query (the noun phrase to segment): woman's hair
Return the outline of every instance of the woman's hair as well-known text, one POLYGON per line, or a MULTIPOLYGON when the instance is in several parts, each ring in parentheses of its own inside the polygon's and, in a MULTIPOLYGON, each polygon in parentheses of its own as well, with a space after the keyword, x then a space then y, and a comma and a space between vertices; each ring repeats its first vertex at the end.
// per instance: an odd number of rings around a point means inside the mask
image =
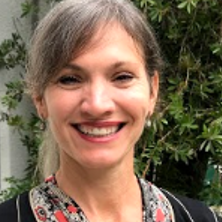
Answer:
MULTIPOLYGON (((162 65, 162 61, 159 48, 152 30, 142 13, 128 0, 64 0, 56 5, 45 17, 39 24, 36 29, 33 36, 29 53, 27 81, 28 92, 32 95, 42 97, 46 88, 50 82, 55 76, 73 57, 77 56, 85 48, 99 28, 111 25, 116 21, 127 32, 141 49, 142 49, 148 76, 153 76, 155 71, 161 72, 162 65)), ((59 152, 57 144, 53 137, 48 128, 41 148, 40 155, 40 164, 42 171, 44 177, 56 171, 59 166, 59 152)))

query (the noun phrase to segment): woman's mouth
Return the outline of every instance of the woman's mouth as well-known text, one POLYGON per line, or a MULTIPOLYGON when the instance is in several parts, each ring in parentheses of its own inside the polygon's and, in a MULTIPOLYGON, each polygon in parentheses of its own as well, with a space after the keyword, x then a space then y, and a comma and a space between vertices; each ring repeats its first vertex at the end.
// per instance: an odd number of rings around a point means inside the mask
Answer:
POLYGON ((96 126, 81 124, 76 124, 74 125, 75 129, 76 129, 82 134, 86 135, 90 137, 106 137, 112 135, 116 133, 120 130, 122 129, 122 127, 126 124, 122 123, 120 124, 118 124, 110 126, 96 126))

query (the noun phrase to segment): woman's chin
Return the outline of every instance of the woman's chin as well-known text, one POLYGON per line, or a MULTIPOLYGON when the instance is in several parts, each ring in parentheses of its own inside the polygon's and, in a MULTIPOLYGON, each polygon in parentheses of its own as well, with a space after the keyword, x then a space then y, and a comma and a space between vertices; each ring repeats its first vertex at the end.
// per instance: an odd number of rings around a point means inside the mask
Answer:
POLYGON ((85 162, 81 164, 85 169, 94 170, 100 170, 102 171, 114 168, 118 166, 120 161, 116 159, 106 158, 102 157, 104 158, 99 157, 101 158, 91 158, 90 160, 84 161, 85 162))

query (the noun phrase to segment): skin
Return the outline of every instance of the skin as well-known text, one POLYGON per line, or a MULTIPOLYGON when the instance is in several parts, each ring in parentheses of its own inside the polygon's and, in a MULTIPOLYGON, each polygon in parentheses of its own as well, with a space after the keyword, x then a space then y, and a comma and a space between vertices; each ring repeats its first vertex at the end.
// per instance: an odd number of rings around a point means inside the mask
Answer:
POLYGON ((135 221, 135 217, 142 222, 142 203, 140 189, 134 174, 133 163, 134 147, 144 128, 145 119, 153 113, 157 97, 159 80, 157 72, 152 79, 147 77, 142 51, 135 42, 122 27, 115 23, 103 29, 99 29, 83 52, 73 59, 58 73, 53 81, 46 89, 42 98, 35 96, 34 101, 38 112, 47 119, 50 127, 60 147, 60 168, 56 175, 59 186, 64 192, 76 200, 83 210, 90 221, 135 221), (118 128, 113 134, 104 136, 92 136, 84 134, 78 128, 83 126, 85 130, 118 128), (133 203, 128 202, 129 198, 133 198, 133 203), (152 94, 150 87, 152 85, 152 94))

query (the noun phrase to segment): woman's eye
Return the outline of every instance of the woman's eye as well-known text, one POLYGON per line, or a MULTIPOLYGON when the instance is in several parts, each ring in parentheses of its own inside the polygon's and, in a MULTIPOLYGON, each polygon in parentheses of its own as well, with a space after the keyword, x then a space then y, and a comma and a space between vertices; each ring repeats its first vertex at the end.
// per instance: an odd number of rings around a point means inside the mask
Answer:
POLYGON ((76 84, 81 82, 81 81, 78 77, 74 76, 63 76, 59 78, 57 82, 60 84, 65 85, 71 85, 76 84))
POLYGON ((82 80, 80 76, 74 75, 63 75, 56 79, 55 83, 62 88, 67 89, 75 89, 79 87, 82 82, 82 80))
POLYGON ((117 75, 114 80, 114 81, 127 82, 132 80, 133 79, 133 75, 129 73, 123 73, 118 75, 117 75))

